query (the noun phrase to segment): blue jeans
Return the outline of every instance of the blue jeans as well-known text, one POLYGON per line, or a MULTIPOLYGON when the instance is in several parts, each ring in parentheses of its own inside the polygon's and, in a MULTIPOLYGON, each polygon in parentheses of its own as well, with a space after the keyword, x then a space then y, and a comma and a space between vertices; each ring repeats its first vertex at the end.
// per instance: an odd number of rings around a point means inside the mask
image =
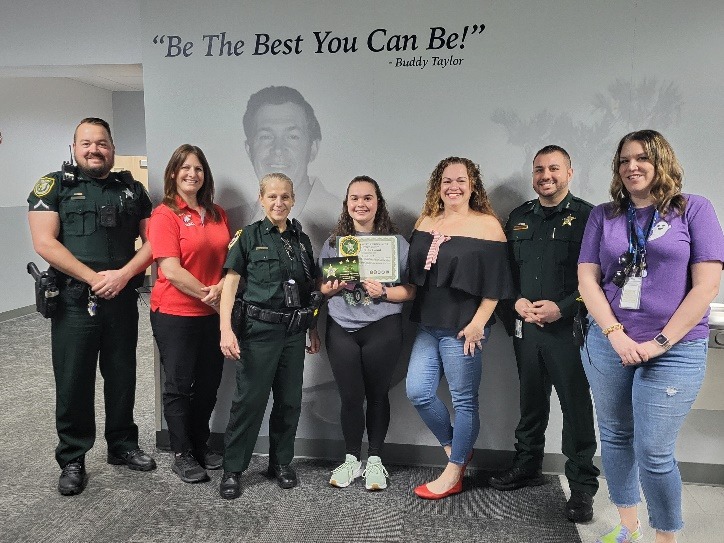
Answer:
MULTIPOLYGON (((451 445, 452 450, 449 461, 458 465, 464 465, 468 459, 478 435, 480 425, 478 396, 482 367, 482 351, 476 348, 475 355, 463 355, 464 339, 457 339, 458 330, 427 327, 420 324, 413 347, 407 374, 406 385, 407 395, 423 420, 433 433, 442 446, 451 445), (455 427, 452 426, 449 410, 437 394, 440 378, 445 375, 449 386, 455 417, 455 427)), ((486 326, 485 333, 486 340, 491 328, 486 326)))
POLYGON ((707 339, 677 343, 667 352, 647 363, 636 366, 624 366, 598 325, 592 321, 585 344, 581 351, 584 369, 593 393, 600 435, 602 460, 611 500, 617 507, 633 507, 640 501, 639 481, 646 497, 651 527, 661 531, 674 532, 683 528, 681 508, 681 477, 674 455, 677 436, 702 384, 706 367, 707 339))

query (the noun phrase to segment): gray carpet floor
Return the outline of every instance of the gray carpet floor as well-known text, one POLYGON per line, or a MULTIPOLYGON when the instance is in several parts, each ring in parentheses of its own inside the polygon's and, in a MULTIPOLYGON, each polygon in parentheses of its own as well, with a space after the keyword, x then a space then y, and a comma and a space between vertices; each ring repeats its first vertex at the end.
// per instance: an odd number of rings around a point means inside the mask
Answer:
POLYGON ((557 543, 581 541, 575 526, 566 520, 563 511, 565 497, 557 477, 550 476, 548 485, 500 493, 486 485, 487 472, 468 469, 463 493, 437 502, 421 501, 411 493, 413 487, 433 478, 439 469, 407 466, 387 466, 392 476, 387 491, 368 493, 359 481, 344 490, 327 485, 333 462, 309 459, 295 459, 301 485, 291 490, 282 490, 264 474, 267 459, 256 456, 242 479, 243 494, 232 503, 218 498, 219 471, 213 472, 210 483, 191 485, 181 483, 170 470, 171 454, 154 450, 154 417, 153 348, 146 307, 141 306, 136 420, 141 432, 140 445, 155 456, 160 468, 153 473, 139 473, 104 463, 102 380, 98 375, 96 405, 99 440, 85 458, 91 481, 81 496, 63 497, 56 492, 59 470, 53 456, 56 440, 54 426, 54 390, 49 348, 50 323, 36 314, 0 323, 0 541, 5 542, 270 542, 503 542, 557 543))

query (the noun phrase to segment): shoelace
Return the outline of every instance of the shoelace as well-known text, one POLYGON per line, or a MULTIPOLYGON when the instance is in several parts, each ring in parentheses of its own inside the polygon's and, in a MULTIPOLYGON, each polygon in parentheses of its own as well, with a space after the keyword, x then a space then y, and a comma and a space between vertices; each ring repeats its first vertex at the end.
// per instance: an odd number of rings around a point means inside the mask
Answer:
POLYGON ((83 469, 83 465, 79 462, 72 462, 63 467, 62 472, 63 474, 80 473, 83 469))
POLYGON ((370 464, 368 463, 363 473, 363 476, 366 476, 368 471, 371 473, 375 473, 375 472, 384 474, 385 477, 389 477, 389 474, 386 469, 382 463, 374 463, 370 464))

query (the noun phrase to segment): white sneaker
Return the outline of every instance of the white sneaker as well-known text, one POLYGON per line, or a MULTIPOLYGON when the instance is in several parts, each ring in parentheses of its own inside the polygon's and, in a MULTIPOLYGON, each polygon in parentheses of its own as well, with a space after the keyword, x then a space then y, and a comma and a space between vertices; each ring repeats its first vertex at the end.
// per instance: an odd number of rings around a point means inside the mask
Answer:
POLYGON ((357 478, 361 476, 363 472, 362 468, 362 464, 354 455, 347 454, 345 458, 345 462, 333 470, 329 483, 333 486, 344 488, 348 486, 357 478))
POLYGON ((363 475, 365 479, 365 486, 367 490, 384 490, 387 486, 387 478, 389 475, 387 471, 383 465, 379 456, 369 456, 363 475))

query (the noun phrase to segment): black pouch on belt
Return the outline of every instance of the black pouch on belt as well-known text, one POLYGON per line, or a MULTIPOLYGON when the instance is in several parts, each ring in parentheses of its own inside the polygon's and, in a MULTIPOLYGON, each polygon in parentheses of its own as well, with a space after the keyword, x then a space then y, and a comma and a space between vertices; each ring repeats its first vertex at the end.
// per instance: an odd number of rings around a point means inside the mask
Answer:
POLYGON ((57 298, 59 291, 57 287, 55 270, 51 268, 41 273, 34 262, 27 263, 27 271, 32 276, 35 281, 35 289, 36 309, 44 318, 50 318, 54 316, 57 306, 57 298))

